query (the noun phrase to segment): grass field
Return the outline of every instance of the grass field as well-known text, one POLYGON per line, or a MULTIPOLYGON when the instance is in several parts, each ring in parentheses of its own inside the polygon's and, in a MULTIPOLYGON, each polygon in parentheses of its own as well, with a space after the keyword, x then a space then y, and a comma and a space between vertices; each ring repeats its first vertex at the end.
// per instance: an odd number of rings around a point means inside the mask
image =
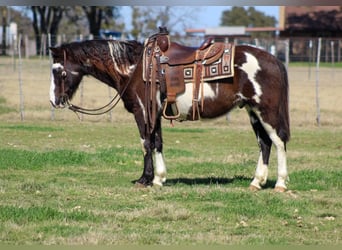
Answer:
MULTIPOLYGON (((164 121, 164 149, 168 172, 168 180, 163 188, 136 189, 132 183, 142 174, 142 155, 138 132, 131 116, 120 106, 113 111, 113 122, 108 122, 108 115, 95 118, 84 117, 83 123, 69 111, 55 111, 53 121, 48 101, 49 77, 48 62, 29 60, 24 62, 22 75, 25 98, 25 120, 21 123, 18 111, 18 70, 13 70, 9 59, 0 63, 0 244, 30 245, 34 244, 55 245, 140 245, 144 244, 181 245, 200 244, 219 245, 223 244, 238 245, 342 245, 342 169, 342 86, 341 79, 342 69, 323 69, 320 73, 320 85, 321 127, 316 127, 315 88, 314 71, 309 78, 307 69, 302 67, 290 68, 290 106, 292 130, 292 138, 288 146, 289 190, 284 193, 275 193, 272 188, 276 180, 276 158, 273 151, 270 163, 270 177, 264 190, 254 193, 249 191, 248 186, 254 173, 258 154, 257 144, 244 110, 237 110, 232 113, 228 123, 225 117, 210 121, 177 123, 173 129, 164 121)), ((87 106, 99 105, 108 92, 107 88, 89 78, 84 81, 85 102, 87 106), (96 92, 96 97, 86 94, 96 92)))

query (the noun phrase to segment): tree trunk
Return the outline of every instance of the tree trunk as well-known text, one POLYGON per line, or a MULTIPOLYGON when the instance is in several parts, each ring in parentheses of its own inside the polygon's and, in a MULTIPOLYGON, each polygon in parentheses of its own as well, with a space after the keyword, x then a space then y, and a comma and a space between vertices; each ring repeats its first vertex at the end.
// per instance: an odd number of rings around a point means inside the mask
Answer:
MULTIPOLYGON (((32 6, 31 8, 33 15, 33 26, 36 38, 36 42, 37 56, 41 50, 42 43, 41 37, 46 34, 46 39, 49 32, 51 36, 52 45, 55 45, 56 38, 58 30, 58 26, 63 17, 64 7, 58 7, 36 6, 32 6)), ((45 54, 48 54, 48 48, 46 48, 45 54)))
POLYGON ((2 55, 6 55, 6 46, 7 46, 6 42, 7 26, 7 7, 2 7, 2 55))
POLYGON ((102 9, 95 6, 89 6, 91 7, 84 6, 83 8, 88 20, 89 24, 89 30, 91 34, 95 37, 99 37, 100 35, 100 31, 102 19, 103 11, 102 9))

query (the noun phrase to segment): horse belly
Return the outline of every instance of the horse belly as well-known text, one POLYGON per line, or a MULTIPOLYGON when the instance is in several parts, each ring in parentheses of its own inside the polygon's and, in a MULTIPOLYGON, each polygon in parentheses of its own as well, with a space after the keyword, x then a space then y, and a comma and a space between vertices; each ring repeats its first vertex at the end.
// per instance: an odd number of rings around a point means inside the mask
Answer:
MULTIPOLYGON (((210 84, 205 82, 203 86, 204 112, 201 112, 201 118, 211 118, 216 117, 222 115, 227 112, 227 107, 214 109, 210 106, 218 100, 219 94, 219 87, 220 89, 219 83, 214 84, 210 84), (210 108, 210 112, 205 112, 210 108)), ((192 105, 193 107, 193 83, 187 83, 185 87, 184 93, 178 95, 176 100, 178 109, 180 114, 179 120, 193 120, 193 113, 192 115, 193 110, 192 105)), ((199 94, 198 99, 198 104, 201 105, 202 101, 202 86, 200 86, 199 94)))

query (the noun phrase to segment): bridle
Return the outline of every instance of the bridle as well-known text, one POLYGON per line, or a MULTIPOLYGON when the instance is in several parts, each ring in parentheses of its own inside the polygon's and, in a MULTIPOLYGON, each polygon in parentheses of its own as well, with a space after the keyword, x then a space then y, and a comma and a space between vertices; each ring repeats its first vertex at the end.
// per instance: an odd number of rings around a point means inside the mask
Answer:
POLYGON ((69 97, 68 96, 65 92, 65 80, 67 76, 67 72, 66 65, 66 52, 67 51, 63 50, 64 62, 64 68, 61 74, 62 78, 61 87, 61 93, 62 93, 61 97, 62 99, 68 107, 68 109, 69 109, 77 114, 78 113, 89 115, 101 115, 106 113, 110 111, 118 104, 121 99, 121 97, 125 92, 130 84, 136 68, 134 70, 129 80, 121 92, 119 92, 111 99, 109 103, 101 107, 92 109, 84 108, 73 104, 69 101, 69 97))

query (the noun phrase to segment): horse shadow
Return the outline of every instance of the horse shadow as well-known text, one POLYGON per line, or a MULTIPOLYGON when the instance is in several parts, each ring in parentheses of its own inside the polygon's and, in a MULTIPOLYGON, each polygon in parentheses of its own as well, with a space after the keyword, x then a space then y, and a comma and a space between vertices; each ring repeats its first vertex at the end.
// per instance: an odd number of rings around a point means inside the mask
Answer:
MULTIPOLYGON (((197 186, 226 185, 230 185, 235 184, 238 186, 244 187, 248 187, 248 186, 252 180, 252 178, 244 176, 235 176, 231 178, 218 177, 214 177, 194 178, 190 178, 184 177, 167 179, 163 186, 173 186, 180 185, 197 186)), ((261 188, 265 189, 273 189, 276 183, 276 180, 267 180, 266 184, 261 188)), ((131 182, 136 184, 138 180, 132 180, 131 182)))
MULTIPOLYGON (((166 181, 163 186, 189 185, 187 186, 197 186, 204 185, 202 186, 221 185, 235 185, 243 187, 248 187, 250 183, 252 180, 252 178, 244 176, 235 176, 231 178, 218 177, 214 177, 194 178, 188 178, 184 177, 168 179, 166 181)), ((263 187, 263 189, 273 189, 277 181, 273 180, 267 180, 266 184, 263 187)))

